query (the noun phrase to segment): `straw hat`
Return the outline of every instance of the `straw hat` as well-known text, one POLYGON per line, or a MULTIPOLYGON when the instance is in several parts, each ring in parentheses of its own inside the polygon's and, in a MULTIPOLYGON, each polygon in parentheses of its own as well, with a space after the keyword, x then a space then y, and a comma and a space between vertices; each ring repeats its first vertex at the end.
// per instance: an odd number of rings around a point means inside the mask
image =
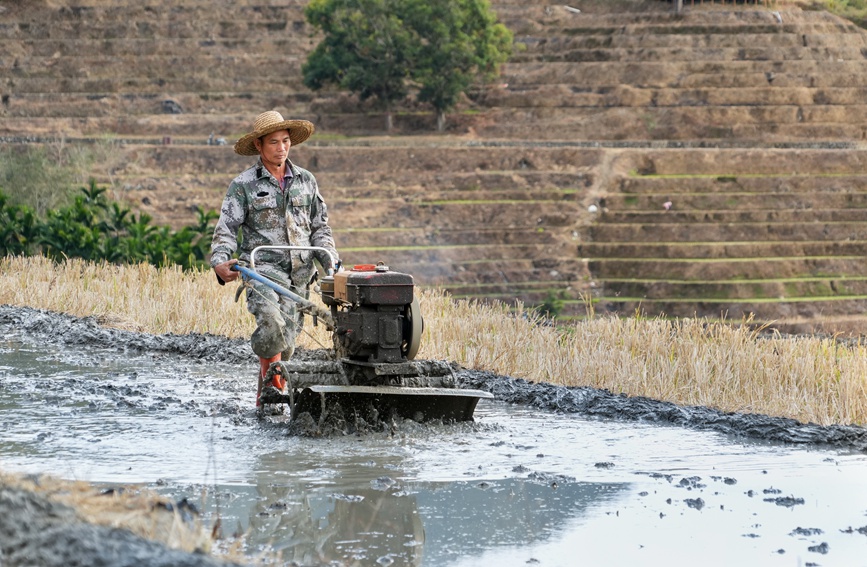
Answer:
POLYGON ((240 138, 234 145, 234 151, 238 154, 248 156, 259 155, 255 145, 255 140, 261 137, 279 130, 288 129, 291 143, 294 146, 303 143, 314 131, 314 127, 311 122, 304 120, 285 120, 279 112, 273 111, 267 111, 256 117, 253 127, 253 131, 240 138))

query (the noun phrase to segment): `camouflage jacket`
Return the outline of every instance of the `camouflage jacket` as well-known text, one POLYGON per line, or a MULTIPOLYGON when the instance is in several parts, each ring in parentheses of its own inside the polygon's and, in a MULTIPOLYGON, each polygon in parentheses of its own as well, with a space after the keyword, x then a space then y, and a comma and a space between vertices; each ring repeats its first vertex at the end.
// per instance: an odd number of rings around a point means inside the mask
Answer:
MULTIPOLYGON (((260 160, 233 180, 229 187, 221 208, 221 213, 213 235, 210 264, 214 266, 230 259, 237 250, 237 232, 241 230, 240 260, 249 262, 251 252, 256 246, 269 245, 314 246, 326 248, 338 258, 328 218, 327 209, 314 177, 310 172, 287 161, 287 166, 292 174, 285 191, 281 189, 277 179, 265 168, 260 160)), ((314 272, 312 261, 314 256, 327 268, 330 263, 323 254, 306 251, 283 251, 263 251, 256 254, 256 265, 269 264, 290 275, 294 286, 305 286, 314 272)))

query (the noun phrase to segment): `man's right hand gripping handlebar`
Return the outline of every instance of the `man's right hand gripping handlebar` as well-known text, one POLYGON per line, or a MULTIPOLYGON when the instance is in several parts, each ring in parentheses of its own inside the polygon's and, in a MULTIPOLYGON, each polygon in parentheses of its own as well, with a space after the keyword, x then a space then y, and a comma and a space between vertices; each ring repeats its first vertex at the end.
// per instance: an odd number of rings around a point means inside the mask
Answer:
POLYGON ((214 265, 214 270, 220 285, 225 285, 225 283, 234 281, 241 275, 238 271, 233 269, 233 265, 238 264, 238 259, 231 259, 215 266, 214 265))

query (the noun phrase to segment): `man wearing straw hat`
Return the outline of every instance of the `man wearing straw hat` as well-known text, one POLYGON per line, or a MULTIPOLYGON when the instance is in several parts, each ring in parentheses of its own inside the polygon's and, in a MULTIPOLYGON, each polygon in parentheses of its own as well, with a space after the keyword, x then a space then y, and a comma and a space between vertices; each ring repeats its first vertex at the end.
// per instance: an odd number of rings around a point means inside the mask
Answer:
MULTIPOLYGON (((313 124, 305 120, 285 120, 276 110, 260 114, 255 120, 253 130, 239 139, 234 146, 234 152, 244 156, 259 156, 258 161, 235 178, 229 186, 213 236, 210 262, 221 285, 236 280, 240 273, 231 269, 238 261, 249 262, 252 250, 260 245, 320 247, 329 251, 331 255, 320 251, 298 250, 265 250, 258 252, 255 258, 255 271, 304 297, 309 297, 309 286, 315 271, 314 256, 326 271, 335 267, 332 263, 338 258, 328 219, 327 209, 314 176, 308 171, 293 164, 288 158, 289 149, 304 142, 314 131, 313 124), (238 246, 236 237, 240 228, 242 237, 239 259, 232 258, 238 246)), ((256 403, 259 407, 262 392, 273 384, 263 384, 263 378, 272 362, 288 359, 294 352, 296 336, 303 322, 293 301, 280 295, 261 282, 251 281, 247 285, 246 297, 248 310, 255 316, 257 327, 251 338, 252 349, 260 359, 260 377, 256 403)), ((278 374, 273 385, 281 391, 284 385, 278 374)))

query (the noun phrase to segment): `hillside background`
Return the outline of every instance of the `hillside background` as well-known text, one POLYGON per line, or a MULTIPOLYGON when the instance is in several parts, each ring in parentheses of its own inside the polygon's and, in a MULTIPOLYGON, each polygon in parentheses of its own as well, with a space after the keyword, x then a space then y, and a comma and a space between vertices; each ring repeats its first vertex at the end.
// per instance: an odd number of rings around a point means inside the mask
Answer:
POLYGON ((447 119, 446 132, 437 134, 432 110, 407 104, 394 116, 395 130, 386 134, 382 113, 340 92, 312 92, 301 85, 299 68, 318 40, 303 19, 303 0, 117 0, 0 0, 0 140, 10 146, 102 145, 112 148, 94 175, 119 199, 177 229, 193 221, 196 207, 217 210, 230 180, 251 161, 233 154, 231 144, 248 130, 256 113, 270 109, 317 124, 312 140, 292 150, 292 160, 314 172, 327 200, 339 250, 347 264, 382 261, 427 286, 441 286, 457 297, 555 305, 562 317, 584 317, 591 297, 597 312, 739 319, 749 314, 784 331, 859 333, 865 328, 867 236, 867 150, 867 31, 833 14, 782 3, 690 4, 678 15, 666 1, 571 0, 568 6, 551 2, 492 1, 496 14, 515 34, 516 49, 499 82, 474 90, 447 119))

